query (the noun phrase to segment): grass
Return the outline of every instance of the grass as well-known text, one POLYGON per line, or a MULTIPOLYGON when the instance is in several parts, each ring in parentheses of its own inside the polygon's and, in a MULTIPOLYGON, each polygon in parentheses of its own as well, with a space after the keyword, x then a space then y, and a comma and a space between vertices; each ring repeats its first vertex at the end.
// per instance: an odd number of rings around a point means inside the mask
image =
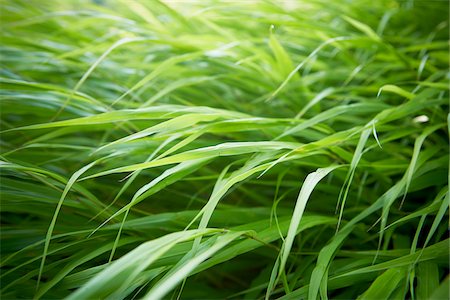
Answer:
POLYGON ((1 17, 1 295, 2 299, 137 299, 448 299, 449 241, 448 237, 449 125, 449 9, 447 1, 262 1, 151 1, 121 0, 73 1, 1 0, 1 17))

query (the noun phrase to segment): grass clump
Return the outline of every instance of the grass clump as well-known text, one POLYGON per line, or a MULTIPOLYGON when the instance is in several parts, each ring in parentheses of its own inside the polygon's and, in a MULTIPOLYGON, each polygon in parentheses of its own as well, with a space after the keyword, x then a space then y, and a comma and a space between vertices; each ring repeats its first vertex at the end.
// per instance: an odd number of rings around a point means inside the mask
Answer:
POLYGON ((34 1, 2 0, 1 5, 1 257, 1 298, 84 299, 328 299, 435 299, 448 298, 448 154, 449 45, 447 1, 155 1, 118 0, 102 1, 34 1))

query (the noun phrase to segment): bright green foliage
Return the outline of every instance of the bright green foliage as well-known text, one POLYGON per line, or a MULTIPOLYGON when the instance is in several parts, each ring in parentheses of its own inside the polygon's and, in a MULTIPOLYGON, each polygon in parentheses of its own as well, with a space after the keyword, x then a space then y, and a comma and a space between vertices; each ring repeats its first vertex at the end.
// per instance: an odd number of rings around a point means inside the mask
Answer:
POLYGON ((0 0, 1 222, 1 299, 92 299, 448 299, 449 119, 449 1, 432 0, 329 1, 321 0, 289 1, 261 0, 233 1, 81 0, 0 0))

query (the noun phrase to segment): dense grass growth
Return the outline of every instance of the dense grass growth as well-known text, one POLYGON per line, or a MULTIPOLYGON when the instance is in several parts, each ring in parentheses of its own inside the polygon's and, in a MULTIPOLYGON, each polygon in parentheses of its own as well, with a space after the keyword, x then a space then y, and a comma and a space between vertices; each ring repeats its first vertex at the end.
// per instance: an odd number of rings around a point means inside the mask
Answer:
POLYGON ((1 267, 1 299, 31 298, 68 299, 333 299, 448 299, 449 117, 449 30, 447 1, 322 1, 163 1, 119 0, 75 1, 1 0, 1 267))

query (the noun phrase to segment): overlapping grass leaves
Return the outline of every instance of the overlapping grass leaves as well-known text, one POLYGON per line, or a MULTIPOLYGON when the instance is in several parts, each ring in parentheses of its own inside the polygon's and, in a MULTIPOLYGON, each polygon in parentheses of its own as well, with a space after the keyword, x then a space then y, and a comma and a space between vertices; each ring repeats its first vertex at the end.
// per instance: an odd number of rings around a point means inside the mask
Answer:
POLYGON ((1 294, 3 298, 129 298, 238 299, 395 298, 428 299, 448 296, 448 222, 448 58, 448 4, 418 1, 293 2, 273 1, 192 2, 115 0, 105 1, 5 1, 1 2, 1 180, 2 254, 1 294))

